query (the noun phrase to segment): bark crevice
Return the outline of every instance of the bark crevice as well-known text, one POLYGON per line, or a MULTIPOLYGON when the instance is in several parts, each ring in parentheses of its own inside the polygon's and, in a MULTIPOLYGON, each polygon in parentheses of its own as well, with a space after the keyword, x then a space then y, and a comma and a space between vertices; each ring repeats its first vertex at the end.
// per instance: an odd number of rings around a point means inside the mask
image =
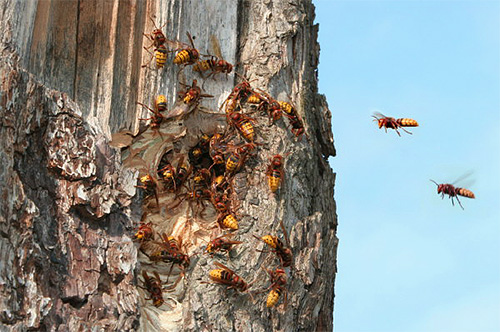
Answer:
MULTIPOLYGON (((101 330, 112 331, 265 331, 332 330, 333 292, 337 242, 335 204, 333 197, 334 174, 325 159, 335 155, 330 113, 325 97, 317 94, 317 68, 319 52, 313 6, 310 1, 213 1, 209 0, 127 1, 64 1, 50 0, 38 2, 5 1, 0 4, 0 59, 0 141, 5 142, 0 149, 0 195, 0 328, 9 331, 43 330, 52 331, 101 330), (235 238, 243 242, 232 251, 230 258, 202 254, 217 214, 209 205, 204 219, 189 213, 190 205, 182 203, 176 211, 153 212, 142 192, 136 189, 138 171, 125 167, 126 153, 110 146, 111 133, 125 128, 137 134, 140 119, 151 115, 136 103, 151 105, 156 95, 165 94, 170 108, 175 104, 180 86, 177 78, 188 84, 197 78, 205 93, 215 96, 200 102, 204 109, 214 113, 243 76, 256 88, 266 91, 275 99, 292 103, 305 123, 306 136, 296 139, 286 116, 270 127, 268 114, 252 113, 256 120, 257 152, 234 178, 234 200, 238 202, 240 228, 235 238), (211 53, 210 34, 216 34, 224 59, 235 65, 236 75, 202 78, 187 67, 180 74, 170 55, 164 70, 155 69, 154 60, 148 68, 140 68, 152 56, 141 48, 153 27, 150 17, 160 26, 167 23, 163 30, 168 38, 186 41, 186 31, 196 36, 195 45, 203 53, 211 53), (174 290, 164 292, 165 304, 157 309, 146 299, 141 272, 158 270, 165 284, 172 285, 181 272, 177 267, 167 279, 170 266, 163 263, 153 264, 131 239, 144 211, 148 212, 157 233, 182 234, 192 261, 174 290), (256 280, 253 290, 267 290, 270 278, 261 267, 275 268, 280 264, 273 253, 260 253, 265 245, 251 235, 273 234, 282 237, 281 219, 289 236, 294 257, 292 267, 288 269, 287 303, 268 310, 265 303, 266 292, 256 295, 254 303, 247 294, 204 283, 216 260, 228 265, 249 282, 256 280), (285 156, 285 175, 281 190, 272 195, 267 186, 266 170, 271 157, 278 153, 285 156)), ((227 124, 224 116, 216 116, 196 110, 185 118, 161 127, 168 133, 166 142, 154 142, 155 136, 147 136, 149 148, 182 154, 195 144, 202 133, 222 132, 227 124)), ((164 204, 175 199, 166 195, 164 204)), ((253 112, 247 104, 243 110, 253 112)))

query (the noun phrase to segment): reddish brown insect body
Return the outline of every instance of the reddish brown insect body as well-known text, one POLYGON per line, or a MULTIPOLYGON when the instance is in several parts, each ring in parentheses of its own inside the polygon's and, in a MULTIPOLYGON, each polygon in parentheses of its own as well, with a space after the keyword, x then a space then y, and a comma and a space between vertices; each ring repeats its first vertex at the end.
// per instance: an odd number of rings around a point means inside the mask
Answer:
POLYGON ((248 98, 249 103, 259 104, 258 106, 258 110, 267 112, 270 120, 270 124, 273 124, 282 117, 282 112, 281 107, 279 102, 273 98, 266 92, 259 89, 262 95, 255 93, 248 98))
POLYGON ((225 112, 229 115, 234 112, 237 111, 237 107, 239 107, 239 104, 246 101, 251 95, 255 94, 250 85, 248 81, 243 81, 235 86, 232 91, 228 97, 221 106, 221 108, 225 106, 225 112))
POLYGON ((197 210, 196 210, 195 214, 198 214, 198 210, 200 215, 202 218, 206 207, 203 200, 211 200, 211 191, 208 189, 203 189, 202 186, 194 189, 190 188, 187 192, 177 195, 176 198, 179 201, 169 206, 169 209, 174 209, 180 205, 183 201, 188 200, 189 205, 191 209, 193 209, 192 204, 195 201, 197 210))
POLYGON ((148 276, 147 272, 143 270, 142 274, 144 279, 144 287, 150 294, 150 298, 153 302, 153 305, 157 307, 161 306, 164 302, 162 294, 163 293, 162 284, 160 277, 156 271, 154 273, 154 277, 148 276))
POLYGON ((280 107, 277 101, 275 100, 273 100, 269 105, 268 110, 270 119, 272 120, 272 123, 274 123, 282 117, 282 112, 280 107))
POLYGON ((289 243, 288 236, 285 229, 282 221, 280 221, 280 227, 282 228, 287 245, 285 246, 281 240, 277 236, 267 235, 260 237, 254 235, 255 238, 264 242, 273 249, 272 251, 276 253, 280 261, 282 266, 285 267, 291 266, 293 259, 293 255, 291 250, 289 247, 289 243))
MULTIPOLYGON (((153 57, 156 58, 156 63, 158 68, 162 68, 166 62, 167 56, 168 51, 164 44, 165 44, 167 40, 161 29, 166 23, 161 27, 157 28, 155 23, 152 18, 150 18, 153 23, 155 28, 149 35, 145 34, 144 35, 152 40, 152 44, 147 47, 143 48, 150 53, 149 49, 154 46, 154 52, 153 57)), ((147 64, 142 66, 147 67, 147 64)), ((151 60, 147 63, 149 64, 151 60)))
POLYGON ((222 134, 216 133, 211 137, 209 145, 209 154, 212 159, 213 164, 210 167, 211 170, 214 167, 217 169, 218 167, 215 167, 215 166, 220 166, 224 165, 225 160, 224 159, 224 152, 227 148, 227 144, 223 143, 224 138, 222 134))
POLYGON ((163 245, 163 249, 152 254, 151 253, 150 260, 155 261, 171 262, 173 267, 174 263, 175 264, 182 266, 185 268, 189 267, 190 263, 190 259, 188 255, 182 253, 180 248, 181 246, 179 242, 173 237, 169 237, 165 234, 162 234, 162 238, 163 242, 158 244, 163 245))
POLYGON ((269 274, 271 278, 271 281, 273 287, 275 285, 283 287, 284 286, 287 284, 287 280, 285 271, 283 269, 279 268, 278 268, 273 271, 274 270, 266 270, 269 274))
POLYGON ((226 161, 226 173, 231 174, 235 173, 240 170, 248 158, 255 147, 254 143, 248 143, 239 147, 234 151, 229 156, 226 161))
POLYGON ((271 286, 269 287, 271 290, 268 295, 266 303, 266 306, 269 308, 273 307, 277 304, 282 293, 285 293, 285 303, 286 301, 286 290, 285 288, 287 283, 287 279, 286 274, 284 270, 280 268, 273 270, 266 270, 270 276, 271 280, 271 286))
POLYGON ((166 38, 161 29, 156 29, 152 31, 149 37, 151 38, 153 42, 153 46, 156 48, 164 44, 166 40, 166 38))
POLYGON ((300 138, 302 134, 305 134, 305 129, 302 120, 297 115, 293 117, 291 117, 289 118, 291 126, 292 126, 291 131, 295 136, 300 138))
POLYGON ((141 222, 139 226, 137 231, 134 236, 136 240, 144 241, 151 240, 153 237, 153 233, 152 224, 151 222, 147 223, 141 222))
POLYGON ((222 59, 218 59, 216 63, 214 69, 214 73, 221 72, 219 73, 224 73, 228 74, 232 72, 233 66, 232 64, 222 59))
POLYGON ((166 110, 166 98, 164 95, 160 95, 156 98, 155 102, 155 106, 154 109, 152 109, 144 104, 140 102, 136 103, 146 108, 151 112, 153 113, 152 117, 150 118, 141 118, 138 120, 151 120, 150 127, 155 130, 159 128, 164 118, 164 116, 160 113, 165 110, 166 110))
POLYGON ((175 178, 176 174, 176 170, 174 166, 170 164, 166 164, 162 169, 158 170, 159 175, 164 182, 166 190, 167 189, 171 189, 173 188, 175 192, 176 187, 175 178))
POLYGON ((397 119, 390 117, 388 117, 378 112, 373 114, 374 121, 378 122, 379 129, 383 127, 387 133, 387 129, 394 129, 399 136, 401 136, 398 130, 400 128, 409 134, 413 134, 410 132, 403 128, 406 127, 418 127, 418 122, 412 119, 404 118, 397 119))
POLYGON ((216 283, 221 284, 227 285, 229 289, 232 288, 237 290, 241 292, 244 292, 248 290, 249 286, 244 280, 233 271, 227 267, 220 263, 216 262, 214 264, 220 268, 209 271, 209 275, 210 279, 216 283))
POLYGON ((226 194, 220 192, 214 191, 217 188, 212 187, 212 194, 211 199, 212 203, 217 211, 220 213, 224 214, 228 212, 229 212, 229 201, 226 195, 226 194))
POLYGON ((243 114, 237 112, 233 112, 228 115, 228 121, 230 125, 237 129, 246 140, 253 142, 254 138, 254 128, 252 123, 256 120, 243 114))
POLYGON ((196 103, 202 98, 213 97, 212 95, 204 94, 202 93, 201 88, 197 85, 197 81, 198 80, 194 79, 191 86, 188 85, 186 86, 190 88, 184 93, 180 93, 181 98, 185 104, 192 104, 196 103))
POLYGON ((168 23, 166 23, 159 28, 156 25, 156 24, 152 18, 150 16, 150 19, 152 22, 155 28, 149 35, 145 34, 144 35, 152 40, 152 44, 148 47, 146 48, 148 49, 152 47, 157 48, 162 45, 166 43, 166 38, 161 29, 167 24, 168 23))
POLYGON ((173 251, 179 251, 180 253, 180 245, 176 239, 172 236, 168 237, 164 232, 162 235, 162 238, 165 245, 173 251))
POLYGON ((235 234, 229 233, 216 238, 210 241, 206 248, 206 252, 212 255, 213 255, 217 252, 224 252, 229 254, 229 252, 232 248, 235 245, 243 243, 244 242, 231 240, 227 239, 235 234))
POLYGON ((276 254, 280 260, 283 267, 287 267, 291 265, 293 258, 292 253, 290 248, 286 247, 280 239, 276 236, 266 235, 260 238, 254 235, 258 239, 263 241, 273 249, 272 251, 276 253, 276 254))
POLYGON ((232 69, 233 69, 233 65, 223 59, 219 59, 215 57, 211 57, 213 58, 207 60, 203 60, 199 62, 194 66, 193 65, 193 70, 198 72, 202 72, 210 70, 209 76, 213 76, 218 73, 223 73, 227 74, 231 73, 232 69))
POLYGON ((208 77, 213 76, 218 73, 224 73, 228 74, 232 71, 233 67, 230 63, 224 60, 223 59, 218 39, 215 35, 211 35, 210 38, 211 44, 216 56, 211 56, 211 58, 207 60, 199 61, 193 68, 194 71, 202 72, 210 70, 211 72, 208 77))
POLYGON ((166 40, 166 43, 170 45, 173 48, 179 50, 174 59, 172 63, 179 65, 191 65, 197 62, 200 56, 199 51, 195 48, 194 44, 193 39, 189 33, 187 33, 190 43, 189 45, 175 41, 166 40))
POLYGON ((291 127, 291 131, 294 135, 300 139, 303 134, 307 135, 305 132, 304 124, 302 119, 299 115, 296 109, 292 103, 285 102, 283 101, 279 101, 280 108, 289 120, 291 127))
POLYGON ((461 207, 463 209, 464 209, 458 197, 459 196, 461 196, 474 199, 475 197, 474 193, 468 189, 456 187, 451 184, 439 184, 433 180, 429 180, 431 181, 437 185, 437 191, 439 195, 440 193, 443 199, 445 195, 448 195, 452 201, 452 205, 454 205, 454 203, 453 199, 455 198, 461 207))
POLYGON ((270 188, 273 193, 277 191, 279 188, 281 184, 283 177, 284 174, 282 161, 283 157, 280 154, 276 155, 272 158, 271 163, 268 167, 266 174, 268 177, 268 183, 270 188))

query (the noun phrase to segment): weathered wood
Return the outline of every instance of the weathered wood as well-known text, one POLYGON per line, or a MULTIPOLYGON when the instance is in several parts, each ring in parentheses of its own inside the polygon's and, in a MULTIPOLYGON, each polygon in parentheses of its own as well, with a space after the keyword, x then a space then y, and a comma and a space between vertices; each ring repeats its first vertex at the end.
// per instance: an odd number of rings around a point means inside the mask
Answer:
MULTIPOLYGON (((326 159, 335 153, 331 128, 331 116, 324 97, 317 94, 317 68, 319 53, 313 5, 308 1, 218 1, 214 0, 126 1, 52 1, 5 1, 0 4, 1 57, 0 126, 0 180, 3 198, 0 209, 0 328, 11 331, 39 330, 62 331, 90 330, 203 331, 333 330, 333 278, 336 270, 336 219, 333 195, 334 175, 326 159), (150 16, 169 38, 187 42, 187 31, 193 36, 196 47, 204 54, 213 52, 209 42, 211 33, 218 37, 224 58, 255 87, 265 90, 277 99, 293 102, 305 123, 307 138, 295 139, 285 118, 269 128, 267 115, 255 114, 258 152, 236 176, 235 190, 240 201, 240 228, 235 238, 244 242, 235 249, 229 262, 203 255, 201 248, 212 233, 215 212, 209 207, 205 218, 185 218, 190 206, 183 202, 174 212, 163 208, 156 212, 144 205, 135 188, 137 173, 123 166, 120 150, 108 146, 112 133, 122 128, 137 132, 140 118, 151 116, 137 102, 151 105, 158 94, 166 94, 170 108, 174 105, 179 89, 178 79, 187 84, 196 78, 206 93, 215 97, 202 100, 202 106, 215 112, 240 78, 232 74, 205 80, 188 68, 179 73, 170 54, 164 69, 158 71, 153 62, 146 68, 141 68, 152 56, 142 48, 150 43, 143 35, 154 29, 150 16), (256 280, 251 289, 260 290, 269 287, 268 277, 261 267, 277 267, 274 256, 254 250, 263 246, 252 234, 281 234, 280 219, 289 233, 294 260, 292 269, 287 268, 289 282, 287 307, 265 308, 265 293, 254 295, 254 303, 248 295, 227 291, 218 285, 204 284, 215 261, 221 261, 249 281, 256 280), (182 235, 192 263, 175 289, 164 291, 166 303, 157 309, 145 299, 140 272, 157 270, 166 282, 169 265, 161 263, 152 264, 131 238, 144 210, 157 231, 182 235), (278 194, 271 194, 267 186, 265 171, 270 157, 278 152, 285 157, 285 180, 278 194)), ((194 145, 201 132, 210 132, 225 126, 225 119, 195 110, 188 118, 162 125, 162 132, 176 133, 177 143, 167 142, 160 148, 184 151, 194 145)), ((175 267, 168 280, 170 286, 181 271, 175 267)), ((162 204, 173 198, 166 195, 162 204)))

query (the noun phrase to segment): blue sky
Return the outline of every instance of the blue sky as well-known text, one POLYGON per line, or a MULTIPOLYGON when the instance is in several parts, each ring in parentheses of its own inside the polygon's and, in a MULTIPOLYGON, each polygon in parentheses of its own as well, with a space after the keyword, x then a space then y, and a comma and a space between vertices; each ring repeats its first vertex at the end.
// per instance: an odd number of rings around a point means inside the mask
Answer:
POLYGON ((314 0, 321 50, 319 73, 320 93, 326 94, 333 117, 332 122, 337 155, 330 160, 337 177, 335 197, 337 203, 339 244, 334 326, 336 332, 421 332, 500 331, 500 1, 341 1, 314 0), (450 199, 441 200, 431 179, 441 183, 450 183, 470 171, 472 176, 456 184, 474 191, 476 199, 461 198, 465 210, 451 204, 450 199), (413 135, 380 131, 370 115, 376 111, 395 117, 415 118, 421 127, 409 128, 413 135))

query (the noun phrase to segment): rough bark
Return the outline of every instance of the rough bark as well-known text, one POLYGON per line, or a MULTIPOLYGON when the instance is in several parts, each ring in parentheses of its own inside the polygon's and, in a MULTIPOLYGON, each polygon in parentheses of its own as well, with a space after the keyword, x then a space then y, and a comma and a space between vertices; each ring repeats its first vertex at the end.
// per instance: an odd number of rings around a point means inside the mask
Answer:
MULTIPOLYGON (((182 1, 5 1, 0 4, 1 39, 0 148, 2 195, 0 210, 0 328, 7 331, 43 330, 52 331, 106 330, 113 331, 229 331, 308 330, 327 331, 333 329, 333 290, 336 267, 336 217, 333 196, 334 175, 326 160, 335 153, 330 123, 331 116, 324 97, 317 94, 317 69, 319 53, 313 5, 308 1, 227 1, 204 0, 182 1), (158 26, 167 23, 163 30, 167 38, 185 40, 187 31, 195 37, 195 45, 203 53, 211 53, 210 34, 218 36, 224 58, 255 87, 268 91, 275 99, 293 101, 305 123, 307 138, 296 139, 285 120, 268 127, 268 117, 256 113, 258 152, 237 175, 234 183, 240 223, 236 238, 244 242, 233 251, 230 259, 203 255, 201 248, 214 232, 215 211, 209 206, 205 218, 190 214, 191 206, 185 202, 172 212, 164 207, 175 197, 162 195, 162 209, 154 210, 136 187, 138 171, 123 165, 131 152, 110 147, 111 134, 121 129, 137 132, 140 118, 151 116, 137 102, 151 104, 156 95, 164 93, 172 106, 180 88, 178 80, 189 84, 196 77, 205 91, 215 97, 201 101, 203 107, 215 112, 240 78, 232 75, 203 80, 187 68, 179 74, 169 58, 165 69, 141 68, 151 57, 142 47, 150 42, 142 35, 153 30, 152 14, 158 26), (281 234, 280 219, 289 233, 294 259, 292 268, 288 268, 287 304, 268 310, 265 305, 265 293, 254 295, 255 299, 217 285, 205 284, 214 261, 222 261, 249 282, 256 280, 251 289, 259 290, 269 287, 268 276, 260 267, 278 267, 273 255, 256 251, 264 246, 251 235, 281 234), (159 271, 163 281, 171 285, 181 272, 177 267, 166 280, 170 265, 163 263, 152 264, 131 239, 144 211, 148 221, 154 221, 156 232, 181 235, 192 262, 176 287, 164 292, 166 303, 157 309, 146 298, 140 271, 159 271), (267 187, 265 172, 270 157, 278 152, 285 157, 285 180, 279 192, 273 196, 267 187)), ((186 152, 202 133, 224 128, 225 118, 195 110, 184 119, 163 124, 164 142, 148 130, 143 136, 148 148, 186 152)))

